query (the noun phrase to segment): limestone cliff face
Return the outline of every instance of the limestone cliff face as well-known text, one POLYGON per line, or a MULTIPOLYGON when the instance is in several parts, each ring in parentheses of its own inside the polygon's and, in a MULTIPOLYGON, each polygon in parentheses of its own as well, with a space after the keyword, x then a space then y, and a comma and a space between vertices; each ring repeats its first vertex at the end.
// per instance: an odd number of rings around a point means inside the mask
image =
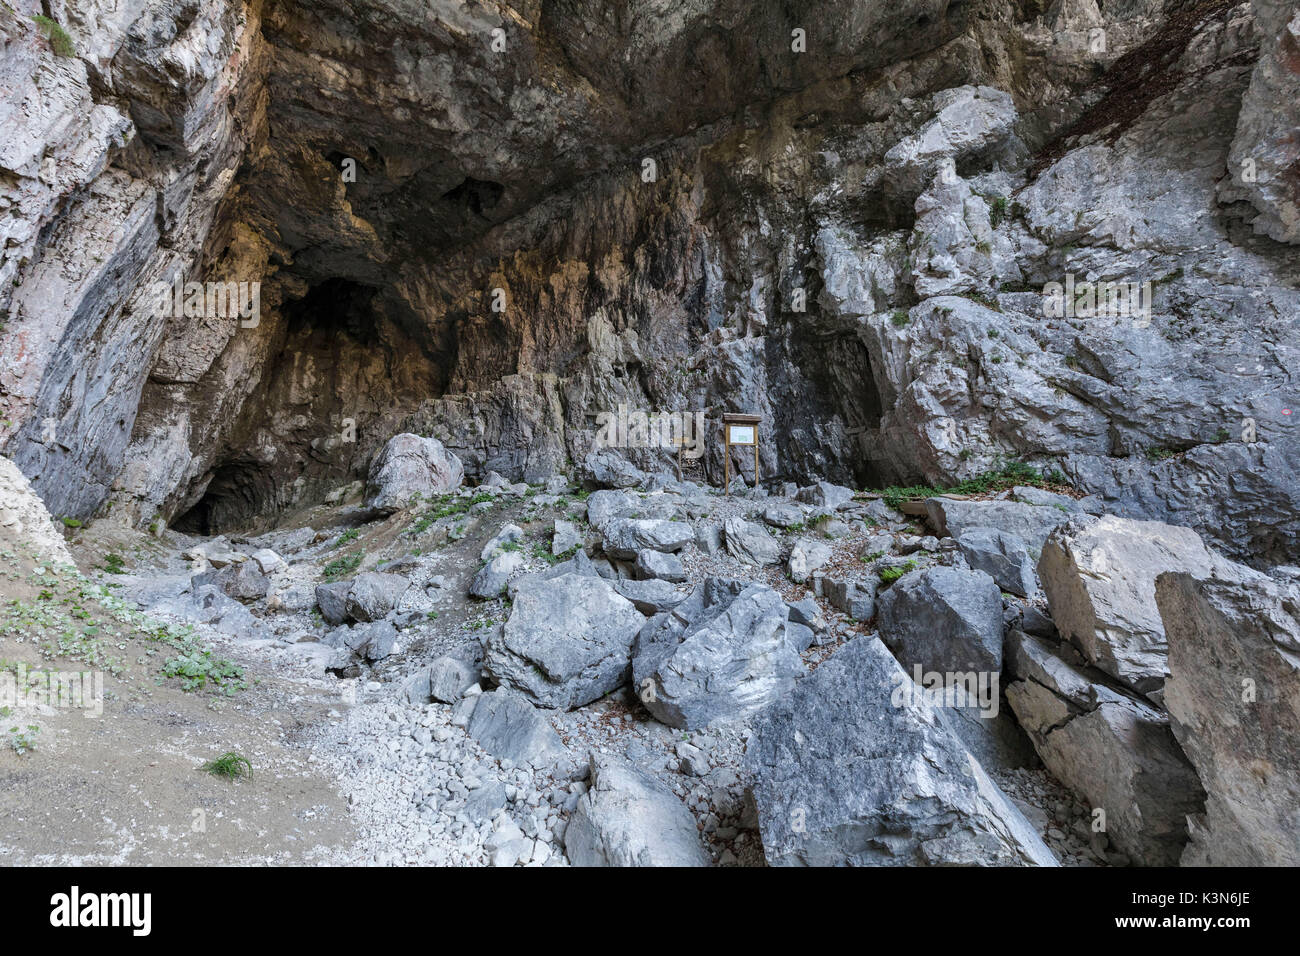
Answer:
MULTIPOLYGON (((1300 557, 1300 455, 1294 435, 1299 264, 1293 215, 1300 184, 1293 107, 1300 84, 1293 25, 1277 2, 901 2, 495 3, 110 1, 48 6, 71 37, 76 56, 59 57, 31 19, 39 4, 0 10, 4 90, 0 375, 0 442, 56 513, 238 526, 314 500, 363 475, 374 451, 399 429, 439 436, 470 470, 530 479, 581 466, 601 411, 629 408, 762 412, 765 475, 876 483, 956 480, 1010 457, 1056 468, 1121 509, 1190 525, 1242 556, 1269 563, 1300 557), (151 287, 176 278, 260 282, 258 322, 157 316, 151 287), (1043 288, 1065 280, 1150 283, 1150 319, 1044 314, 1043 288)), ((704 468, 720 481, 722 457, 712 448, 704 468)))

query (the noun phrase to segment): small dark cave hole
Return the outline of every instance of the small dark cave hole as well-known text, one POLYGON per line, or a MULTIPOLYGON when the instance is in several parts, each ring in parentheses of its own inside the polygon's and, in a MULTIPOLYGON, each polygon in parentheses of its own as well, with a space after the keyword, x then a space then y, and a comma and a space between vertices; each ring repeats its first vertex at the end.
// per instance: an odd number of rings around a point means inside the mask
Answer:
POLYGON ((495 182, 478 180, 472 177, 466 177, 460 184, 442 195, 443 200, 453 203, 467 209, 475 215, 482 216, 494 209, 500 201, 504 191, 504 186, 495 182))
POLYGON ((248 526, 263 514, 269 501, 275 500, 276 488, 275 478, 254 462, 232 461, 217 468, 201 499, 192 507, 173 521, 172 527, 181 533, 209 536, 248 526))

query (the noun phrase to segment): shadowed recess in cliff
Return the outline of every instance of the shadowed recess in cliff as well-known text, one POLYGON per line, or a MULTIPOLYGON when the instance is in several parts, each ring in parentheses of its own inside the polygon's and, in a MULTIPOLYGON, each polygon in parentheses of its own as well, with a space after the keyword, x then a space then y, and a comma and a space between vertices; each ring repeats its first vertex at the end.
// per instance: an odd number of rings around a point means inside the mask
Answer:
POLYGON ((444 394, 455 351, 454 343, 422 328, 411 313, 376 288, 337 278, 315 285, 301 298, 286 304, 280 337, 271 350, 260 381, 245 402, 202 495, 174 524, 212 533, 267 523, 287 509, 319 503, 348 484, 364 479, 370 457, 398 428, 398 421, 424 400, 444 394))

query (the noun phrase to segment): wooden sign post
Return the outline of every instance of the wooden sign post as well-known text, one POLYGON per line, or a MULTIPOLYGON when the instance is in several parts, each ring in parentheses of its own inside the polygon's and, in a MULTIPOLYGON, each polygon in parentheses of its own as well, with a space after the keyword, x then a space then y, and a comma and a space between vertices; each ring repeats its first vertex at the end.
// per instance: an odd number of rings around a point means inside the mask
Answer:
POLYGON ((761 421, 761 416, 749 414, 733 413, 723 413, 723 422, 725 443, 724 464, 724 487, 726 496, 730 494, 730 453, 733 446, 752 446, 754 450, 754 483, 757 487, 759 475, 758 427, 761 421))

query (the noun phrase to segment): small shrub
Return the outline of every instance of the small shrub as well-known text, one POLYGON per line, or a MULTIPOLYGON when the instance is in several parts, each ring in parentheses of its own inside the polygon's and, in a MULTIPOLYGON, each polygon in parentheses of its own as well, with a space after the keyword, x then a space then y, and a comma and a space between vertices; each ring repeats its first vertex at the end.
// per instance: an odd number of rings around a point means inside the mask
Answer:
POLYGON ((902 565, 890 567, 881 571, 880 576, 882 583, 888 586, 893 584, 903 576, 911 571, 915 570, 917 566, 915 561, 909 560, 902 565))
POLYGON ((53 52, 60 57, 75 57, 75 47, 70 36, 58 22, 46 16, 38 15, 32 18, 36 24, 38 30, 50 43, 53 52))
POLYGON ((235 752, 226 752, 218 757, 203 764, 201 769, 211 775, 233 780, 243 777, 252 778, 253 772, 250 760, 235 752))
POLYGON ((333 560, 322 567, 322 574, 327 582, 334 582, 356 570, 360 565, 364 557, 364 552, 359 552, 333 560))
POLYGON ((37 725, 27 725, 26 729, 22 730, 17 726, 9 728, 9 742, 13 750, 20 756, 36 749, 35 737, 41 731, 37 725))
POLYGON ((1000 195, 996 195, 991 197, 989 205, 990 209, 990 223, 993 229, 997 229, 1002 222, 1006 219, 1009 208, 1009 201, 1007 197, 1000 195))

